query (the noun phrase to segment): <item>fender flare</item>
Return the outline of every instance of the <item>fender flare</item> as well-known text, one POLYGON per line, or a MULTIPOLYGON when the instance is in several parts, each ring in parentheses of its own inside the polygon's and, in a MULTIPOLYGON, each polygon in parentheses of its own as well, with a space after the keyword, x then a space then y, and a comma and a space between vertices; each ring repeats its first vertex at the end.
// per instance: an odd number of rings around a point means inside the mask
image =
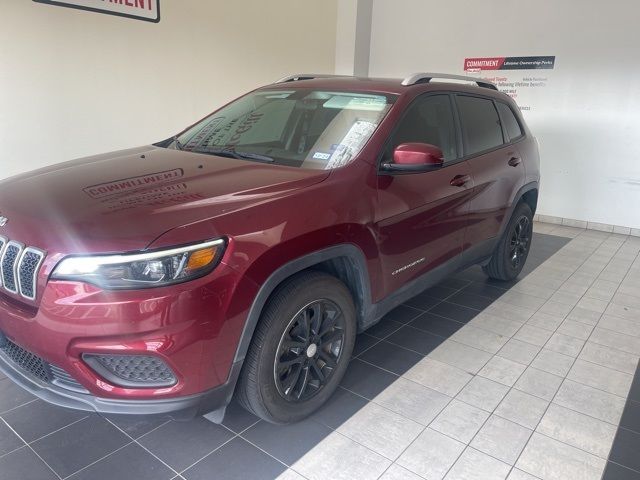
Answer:
POLYGON ((273 272, 261 286, 251 306, 240 337, 234 358, 234 363, 243 362, 250 345, 256 327, 258 323, 263 309, 267 301, 276 288, 286 279, 297 273, 324 261, 342 257, 346 257, 355 263, 359 282, 363 291, 357 292, 360 298, 356 299, 360 306, 357 313, 359 318, 366 317, 371 310, 371 288, 365 256, 361 249, 354 244, 339 244, 317 251, 309 253, 286 263, 273 272))
POLYGON ((501 238, 505 231, 516 207, 520 202, 524 194, 530 191, 535 190, 539 190, 539 183, 536 181, 525 184, 521 187, 516 193, 506 215, 505 216, 502 223, 499 234, 496 238, 501 238))

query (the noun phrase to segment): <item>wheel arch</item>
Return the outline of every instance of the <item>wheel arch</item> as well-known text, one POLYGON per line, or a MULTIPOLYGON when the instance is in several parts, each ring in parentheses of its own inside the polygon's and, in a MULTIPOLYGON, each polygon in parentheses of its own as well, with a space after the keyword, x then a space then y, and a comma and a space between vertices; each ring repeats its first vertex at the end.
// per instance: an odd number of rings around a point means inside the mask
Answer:
POLYGON ((538 197, 538 189, 536 184, 536 186, 522 193, 521 198, 520 196, 519 202, 523 201, 528 204, 534 215, 537 209, 538 197))
POLYGON ((292 276, 303 271, 313 269, 323 271, 332 275, 341 280, 351 292, 356 309, 357 321, 358 328, 365 324, 371 310, 371 290, 369 276, 365 256, 361 249, 353 244, 340 244, 307 254, 297 258, 283 265, 274 271, 264 282, 258 291, 250 308, 240 338, 234 358, 234 363, 243 361, 251 343, 252 338, 263 310, 268 300, 279 285, 292 276))
POLYGON ((526 202, 531 208, 534 214, 537 207, 538 193, 539 186, 538 182, 530 182, 521 187, 516 193, 510 206, 502 221, 502 224, 498 236, 495 238, 501 238, 504 233, 517 206, 522 202, 526 202))

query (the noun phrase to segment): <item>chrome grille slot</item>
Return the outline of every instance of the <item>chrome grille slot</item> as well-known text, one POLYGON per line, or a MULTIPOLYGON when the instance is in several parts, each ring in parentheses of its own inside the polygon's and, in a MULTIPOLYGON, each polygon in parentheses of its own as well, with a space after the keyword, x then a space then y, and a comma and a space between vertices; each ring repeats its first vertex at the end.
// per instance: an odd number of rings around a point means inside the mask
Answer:
POLYGON ((28 246, 24 251, 18 263, 17 271, 18 273, 18 283, 21 295, 26 298, 33 300, 35 299, 37 276, 37 272, 44 258, 44 252, 28 246))
POLYGON ((0 236, 0 287, 2 286, 4 282, 3 282, 1 270, 2 259, 4 254, 4 250, 8 241, 9 240, 4 237, 0 236))
POLYGON ((16 276, 16 268, 23 246, 17 242, 9 241, 5 248, 0 266, 4 288, 11 293, 18 293, 18 288, 16 276))
POLYGON ((27 247, 15 241, 11 241, 3 237, 0 237, 0 286, 10 293, 19 294, 23 297, 30 300, 35 300, 37 292, 37 278, 38 272, 46 255, 43 251, 33 247, 27 247))

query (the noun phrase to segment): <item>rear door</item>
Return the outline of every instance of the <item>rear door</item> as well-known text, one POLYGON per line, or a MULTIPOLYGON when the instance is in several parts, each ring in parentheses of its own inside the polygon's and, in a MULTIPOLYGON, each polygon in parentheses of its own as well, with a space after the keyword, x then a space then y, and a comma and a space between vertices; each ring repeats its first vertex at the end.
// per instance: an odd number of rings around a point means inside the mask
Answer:
POLYGON ((420 95, 408 108, 385 147, 382 162, 391 160, 395 148, 400 144, 413 142, 426 143, 438 146, 443 152, 445 163, 441 168, 429 172, 393 175, 381 172, 378 178, 378 201, 375 226, 380 251, 386 294, 391 293, 406 283, 433 268, 448 263, 453 268, 461 251, 473 185, 468 164, 462 159, 462 155, 451 94, 440 93, 420 95))
POLYGON ((474 197, 470 203, 469 222, 464 240, 463 250, 468 250, 470 257, 478 257, 490 254, 515 195, 524 182, 524 170, 517 144, 522 137, 522 131, 515 117, 507 104, 486 97, 463 94, 456 94, 455 98, 461 125, 464 152, 475 184, 474 197))

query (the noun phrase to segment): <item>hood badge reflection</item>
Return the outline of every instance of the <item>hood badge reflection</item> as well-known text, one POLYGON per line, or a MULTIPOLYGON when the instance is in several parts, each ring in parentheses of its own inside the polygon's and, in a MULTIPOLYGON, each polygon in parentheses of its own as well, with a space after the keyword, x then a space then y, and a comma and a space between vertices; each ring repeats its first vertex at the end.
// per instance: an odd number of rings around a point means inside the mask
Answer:
POLYGON ((405 271, 406 270, 416 266, 417 265, 424 262, 425 258, 423 257, 410 263, 394 271, 393 271, 391 275, 394 276, 405 271))
POLYGON ((3 216, 0 216, 0 227, 4 227, 8 222, 8 218, 3 216))

